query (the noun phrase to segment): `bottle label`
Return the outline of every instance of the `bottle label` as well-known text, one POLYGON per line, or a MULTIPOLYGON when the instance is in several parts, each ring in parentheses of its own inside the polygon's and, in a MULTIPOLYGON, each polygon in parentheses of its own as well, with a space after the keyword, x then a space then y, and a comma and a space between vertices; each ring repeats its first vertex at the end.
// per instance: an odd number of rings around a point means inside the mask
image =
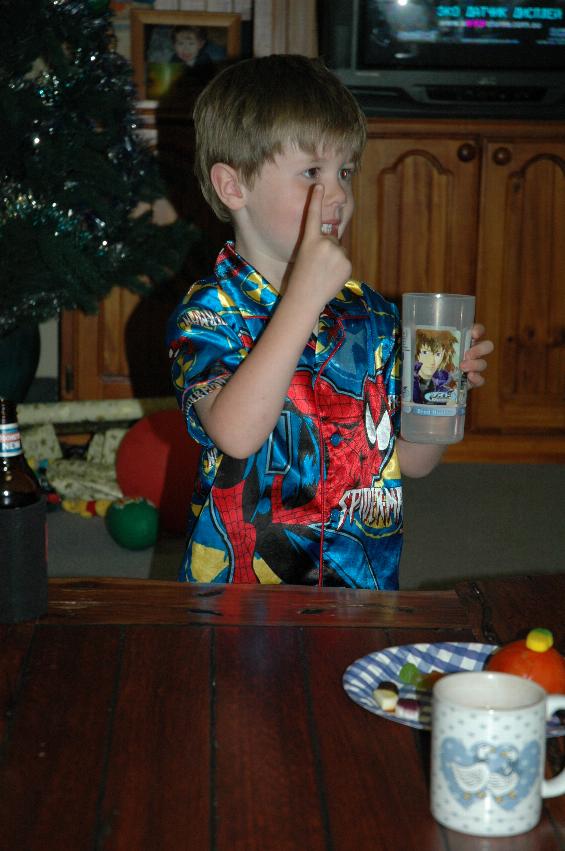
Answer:
POLYGON ((470 331, 464 332, 452 327, 404 326, 402 338, 402 407, 405 412, 422 416, 441 417, 461 415, 465 413, 467 390, 467 378, 459 367, 464 352, 470 347, 470 331))
POLYGON ((11 458, 21 455, 23 452, 20 433, 17 423, 9 423, 7 424, 0 424, 0 457, 5 458, 11 458))

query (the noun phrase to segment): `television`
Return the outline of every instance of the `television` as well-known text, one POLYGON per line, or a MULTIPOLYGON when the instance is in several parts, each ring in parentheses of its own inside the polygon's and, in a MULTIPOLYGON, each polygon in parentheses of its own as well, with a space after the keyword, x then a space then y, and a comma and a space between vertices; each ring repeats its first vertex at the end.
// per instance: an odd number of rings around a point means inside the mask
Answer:
POLYGON ((517 117, 544 119, 565 119, 565 0, 490 0, 484 3, 459 0, 323 0, 319 3, 320 53, 326 62, 353 92, 368 115, 416 115, 420 116, 517 117))

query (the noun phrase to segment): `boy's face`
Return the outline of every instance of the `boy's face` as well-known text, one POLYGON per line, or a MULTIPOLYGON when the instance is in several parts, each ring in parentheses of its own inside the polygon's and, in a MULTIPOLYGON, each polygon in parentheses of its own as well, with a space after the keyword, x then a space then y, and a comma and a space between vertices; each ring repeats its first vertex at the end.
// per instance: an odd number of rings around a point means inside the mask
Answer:
POLYGON ((195 59, 202 45, 202 41, 197 38, 196 34, 189 31, 183 31, 175 34, 174 45, 175 53, 183 62, 188 63, 195 59))
POLYGON ((312 188, 317 182, 324 185, 321 231, 340 239, 352 216, 354 205, 352 190, 353 163, 348 153, 327 149, 314 156, 294 147, 288 147, 272 161, 266 162, 250 187, 245 188, 246 203, 241 220, 242 249, 247 260, 255 265, 272 283, 277 283, 269 278, 271 264, 287 264, 293 260, 299 248, 306 213, 312 188))

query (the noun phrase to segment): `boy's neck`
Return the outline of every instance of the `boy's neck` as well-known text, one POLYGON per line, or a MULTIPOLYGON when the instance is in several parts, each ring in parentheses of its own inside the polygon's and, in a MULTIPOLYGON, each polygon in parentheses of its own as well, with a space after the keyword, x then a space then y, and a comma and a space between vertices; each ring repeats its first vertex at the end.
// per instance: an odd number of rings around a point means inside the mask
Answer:
POLYGON ((269 284, 280 293, 284 292, 285 285, 292 268, 292 264, 287 264, 280 262, 263 252, 258 251, 247 244, 246 241, 240 238, 236 234, 235 245, 236 252, 249 264, 254 267, 269 284))

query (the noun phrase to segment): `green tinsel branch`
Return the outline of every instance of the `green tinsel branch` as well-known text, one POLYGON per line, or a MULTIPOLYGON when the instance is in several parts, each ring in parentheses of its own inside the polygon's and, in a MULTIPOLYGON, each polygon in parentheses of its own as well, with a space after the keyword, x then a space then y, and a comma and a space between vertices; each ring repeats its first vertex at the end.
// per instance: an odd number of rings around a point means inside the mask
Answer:
POLYGON ((140 200, 151 202, 164 195, 156 161, 137 135, 134 90, 129 62, 112 50, 111 16, 104 0, 0 0, 0 115, 0 172, 3 190, 0 206, 0 334, 7 334, 20 324, 42 322, 65 308, 92 312, 116 284, 142 293, 178 269, 188 248, 199 238, 197 230, 180 221, 164 227, 156 226, 149 215, 131 216, 140 200))

